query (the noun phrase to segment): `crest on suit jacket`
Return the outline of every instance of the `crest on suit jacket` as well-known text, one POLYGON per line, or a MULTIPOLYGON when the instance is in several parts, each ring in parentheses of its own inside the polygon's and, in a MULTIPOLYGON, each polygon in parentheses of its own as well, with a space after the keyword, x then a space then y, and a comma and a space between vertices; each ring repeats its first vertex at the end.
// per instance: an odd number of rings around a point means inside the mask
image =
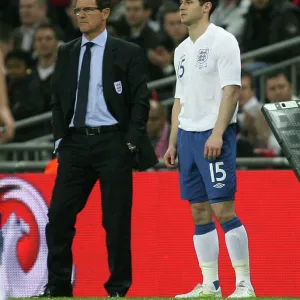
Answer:
POLYGON ((115 89, 118 94, 121 94, 122 92, 122 85, 121 81, 116 81, 118 82, 114 82, 115 89))

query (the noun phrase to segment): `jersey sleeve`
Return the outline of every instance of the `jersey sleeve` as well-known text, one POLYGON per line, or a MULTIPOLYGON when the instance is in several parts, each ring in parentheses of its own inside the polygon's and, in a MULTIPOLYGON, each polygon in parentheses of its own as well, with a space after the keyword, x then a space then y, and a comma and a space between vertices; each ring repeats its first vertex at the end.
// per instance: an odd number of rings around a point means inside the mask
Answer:
POLYGON ((241 62, 240 51, 238 43, 236 39, 233 35, 229 35, 218 39, 214 46, 217 59, 217 63, 219 75, 220 83, 222 88, 229 85, 236 85, 241 86, 241 62))
POLYGON ((176 83, 175 94, 174 98, 177 99, 181 99, 182 97, 182 84, 180 80, 178 78, 178 65, 179 63, 177 49, 175 49, 174 58, 174 68, 176 72, 176 83))

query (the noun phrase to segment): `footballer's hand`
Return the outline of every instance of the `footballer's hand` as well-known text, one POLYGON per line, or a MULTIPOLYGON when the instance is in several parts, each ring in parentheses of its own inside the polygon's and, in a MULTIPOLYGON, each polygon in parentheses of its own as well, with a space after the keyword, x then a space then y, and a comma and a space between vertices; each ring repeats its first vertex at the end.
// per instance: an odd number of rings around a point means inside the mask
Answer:
POLYGON ((216 159, 221 155, 221 151, 223 144, 223 140, 222 135, 216 133, 212 133, 206 142, 204 150, 204 155, 205 159, 211 160, 215 160, 216 159))
POLYGON ((177 151, 176 147, 170 145, 167 151, 164 156, 164 160, 165 164, 168 168, 175 168, 176 166, 177 151))

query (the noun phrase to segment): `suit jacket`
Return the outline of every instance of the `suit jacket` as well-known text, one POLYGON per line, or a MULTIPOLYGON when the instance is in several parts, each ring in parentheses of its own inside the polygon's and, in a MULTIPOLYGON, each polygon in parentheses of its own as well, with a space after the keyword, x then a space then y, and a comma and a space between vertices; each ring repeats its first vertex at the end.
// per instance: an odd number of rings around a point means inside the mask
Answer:
MULTIPOLYGON (((107 107, 111 114, 118 122, 121 130, 124 134, 125 140, 137 146, 136 164, 136 168, 140 170, 145 170, 155 165, 158 161, 146 131, 146 125, 148 120, 149 110, 149 95, 146 80, 146 73, 143 66, 143 52, 141 48, 131 43, 108 36, 104 52, 103 63, 103 92, 107 107), (122 92, 118 93, 115 83, 121 82, 122 86, 122 92)), ((81 37, 59 47, 56 65, 54 73, 52 77, 52 99, 51 104, 52 108, 54 139, 55 141, 65 136, 72 118, 74 111, 77 83, 79 58, 81 47, 81 37)))

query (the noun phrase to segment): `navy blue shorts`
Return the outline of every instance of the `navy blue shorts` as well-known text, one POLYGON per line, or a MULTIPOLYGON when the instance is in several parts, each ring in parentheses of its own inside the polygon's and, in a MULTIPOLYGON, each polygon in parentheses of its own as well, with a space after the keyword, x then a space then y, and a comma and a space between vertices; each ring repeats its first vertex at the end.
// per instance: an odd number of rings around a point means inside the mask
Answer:
POLYGON ((211 203, 234 200, 236 189, 236 124, 231 124, 223 135, 223 145, 220 157, 214 161, 210 161, 204 158, 204 150, 205 144, 212 132, 212 130, 201 132, 190 132, 179 129, 178 134, 178 153, 180 184, 180 194, 182 199, 188 200, 192 203, 196 203, 208 201, 211 203))

